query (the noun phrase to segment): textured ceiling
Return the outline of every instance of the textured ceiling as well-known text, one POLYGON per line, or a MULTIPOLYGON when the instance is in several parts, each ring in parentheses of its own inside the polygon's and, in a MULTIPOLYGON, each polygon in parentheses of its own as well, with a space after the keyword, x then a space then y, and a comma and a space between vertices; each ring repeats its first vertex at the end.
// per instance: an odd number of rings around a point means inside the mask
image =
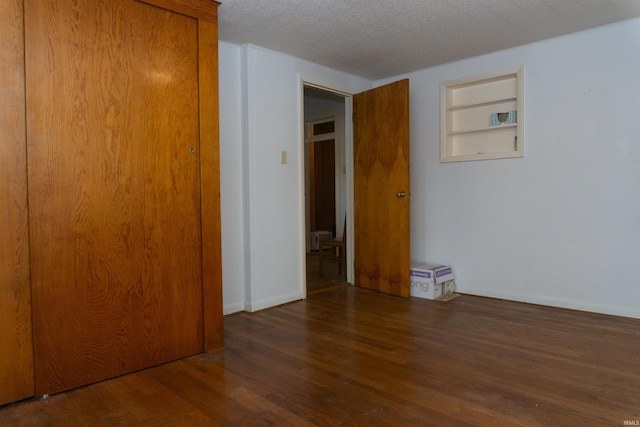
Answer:
POLYGON ((380 79, 461 59, 640 16, 640 0, 221 0, 219 11, 219 28, 220 40, 236 44, 250 43, 312 61, 329 67, 372 79, 380 79))

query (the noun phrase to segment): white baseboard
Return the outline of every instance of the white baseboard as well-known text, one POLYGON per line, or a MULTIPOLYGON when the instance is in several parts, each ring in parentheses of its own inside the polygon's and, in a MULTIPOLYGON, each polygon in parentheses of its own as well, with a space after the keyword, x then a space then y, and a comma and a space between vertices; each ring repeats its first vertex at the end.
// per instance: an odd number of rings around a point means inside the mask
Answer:
POLYGON ((298 292, 294 292, 296 293, 282 295, 273 297, 266 299, 250 302, 246 300, 244 310, 249 312, 253 312, 273 307, 295 301, 303 299, 302 293, 298 292))
POLYGON ((244 305, 243 303, 236 303, 234 304, 230 304, 223 306, 223 315, 228 315, 244 311, 245 310, 244 305))
POLYGON ((471 290, 465 289, 457 289, 461 293, 466 294, 528 303, 589 312, 639 319, 640 319, 640 308, 631 306, 625 307, 615 306, 590 302, 549 297, 537 295, 514 294, 506 292, 482 289, 475 289, 471 290))
MULTIPOLYGON (((457 291, 463 294, 473 295, 548 306, 624 317, 640 319, 640 308, 636 307, 624 307, 581 301, 535 295, 520 294, 484 289, 462 289, 458 288, 457 291)), ((302 295, 297 292, 291 294, 283 295, 253 302, 237 303, 223 306, 223 315, 227 315, 243 311, 253 312, 273 307, 302 299, 302 295)))

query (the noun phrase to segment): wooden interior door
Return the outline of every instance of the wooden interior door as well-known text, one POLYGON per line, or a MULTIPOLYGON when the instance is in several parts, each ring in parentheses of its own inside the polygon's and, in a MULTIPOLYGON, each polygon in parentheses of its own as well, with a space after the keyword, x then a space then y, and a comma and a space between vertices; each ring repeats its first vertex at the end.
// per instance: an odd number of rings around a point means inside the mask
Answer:
MULTIPOLYGON (((156 1, 166 9, 131 0, 71 1, 29 0, 25 1, 29 202, 31 225, 34 346, 36 395, 51 393, 83 385, 203 351, 203 270, 203 239, 204 228, 213 227, 201 216, 202 203, 212 204, 208 195, 201 194, 200 180, 214 179, 201 171, 200 121, 202 89, 199 85, 199 48, 210 35, 199 28, 197 19, 167 9, 174 4, 205 5, 205 1, 156 1)), ((207 93, 217 104, 217 91, 207 93)), ((217 116, 205 118, 217 125, 217 116)), ((214 219, 220 212, 207 212, 214 219)), ((210 132, 217 138, 217 127, 210 132)))
POLYGON ((354 281, 357 286, 408 298, 410 294, 410 237, 409 168, 409 80, 399 81, 353 96, 354 129, 354 281))
POLYGON ((311 171, 311 183, 312 231, 316 231, 320 230, 331 231, 335 231, 336 221, 335 186, 335 140, 331 139, 332 140, 318 141, 313 142, 310 152, 311 157, 310 161, 311 171))
POLYGON ((25 133, 24 36, 22 0, 2 1, 0 9, 0 84, 0 171, 0 405, 33 396, 34 391, 31 316, 31 296, 29 278, 29 244, 26 167, 25 133))

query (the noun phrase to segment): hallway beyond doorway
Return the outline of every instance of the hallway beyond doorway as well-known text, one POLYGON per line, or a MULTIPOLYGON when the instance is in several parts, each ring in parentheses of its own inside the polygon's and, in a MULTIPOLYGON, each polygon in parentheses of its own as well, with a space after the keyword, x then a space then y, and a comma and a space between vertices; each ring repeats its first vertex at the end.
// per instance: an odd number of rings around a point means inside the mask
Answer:
POLYGON ((327 290, 347 283, 346 281, 345 270, 340 275, 338 272, 338 266, 336 261, 328 259, 324 261, 323 270, 323 277, 319 276, 319 252, 307 252, 306 256, 307 274, 307 294, 327 290))

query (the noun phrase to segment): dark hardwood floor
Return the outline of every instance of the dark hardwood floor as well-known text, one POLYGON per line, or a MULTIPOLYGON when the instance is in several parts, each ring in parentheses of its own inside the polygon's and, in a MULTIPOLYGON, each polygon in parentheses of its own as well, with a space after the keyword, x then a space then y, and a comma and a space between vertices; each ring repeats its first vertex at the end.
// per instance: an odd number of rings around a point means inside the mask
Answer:
POLYGON ((326 256, 323 265, 322 277, 320 276, 319 265, 319 252, 307 252, 306 257, 306 268, 307 290, 308 294, 326 290, 346 283, 346 272, 340 272, 338 266, 338 261, 326 256))
POLYGON ((619 426, 640 421, 640 321, 463 295, 451 302, 396 298, 346 285, 310 295, 309 299, 252 314, 244 313, 225 318, 226 349, 217 353, 199 355, 39 400, 27 401, 0 408, 0 426, 73 426, 77 425, 174 426, 306 426, 451 426, 462 425, 495 426, 619 426))

